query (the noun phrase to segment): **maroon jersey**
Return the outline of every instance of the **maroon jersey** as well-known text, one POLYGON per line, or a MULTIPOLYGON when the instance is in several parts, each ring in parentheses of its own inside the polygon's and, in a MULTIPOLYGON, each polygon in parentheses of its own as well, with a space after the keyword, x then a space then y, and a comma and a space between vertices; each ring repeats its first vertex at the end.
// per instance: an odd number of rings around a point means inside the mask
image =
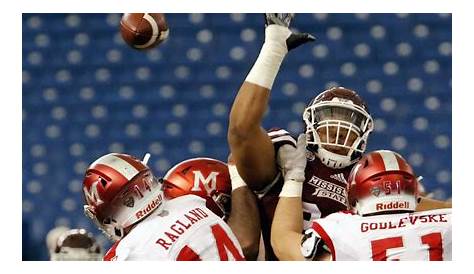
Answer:
POLYGON ((316 155, 308 151, 307 156, 307 163, 305 171, 305 181, 303 185, 302 199, 303 203, 303 208, 304 228, 306 229, 311 226, 311 220, 325 217, 332 213, 347 209, 348 204, 346 191, 347 179, 351 170, 353 165, 340 169, 331 168, 324 165, 316 155))
MULTIPOLYGON (((302 195, 303 207, 304 229, 311 228, 311 220, 324 217, 330 214, 347 208, 346 189, 347 179, 352 168, 352 165, 341 169, 336 169, 330 168, 323 164, 315 154, 307 152, 307 164, 305 172, 305 181, 303 185, 303 191, 302 195)), ((270 243, 270 234, 272 221, 284 180, 283 176, 279 173, 273 182, 257 194, 259 194, 259 204, 262 233, 266 249, 265 254, 266 260, 277 260, 270 243)), ((273 143, 276 155, 280 147, 287 144, 296 147, 296 141, 288 132, 282 129, 271 129, 268 133, 273 143)))

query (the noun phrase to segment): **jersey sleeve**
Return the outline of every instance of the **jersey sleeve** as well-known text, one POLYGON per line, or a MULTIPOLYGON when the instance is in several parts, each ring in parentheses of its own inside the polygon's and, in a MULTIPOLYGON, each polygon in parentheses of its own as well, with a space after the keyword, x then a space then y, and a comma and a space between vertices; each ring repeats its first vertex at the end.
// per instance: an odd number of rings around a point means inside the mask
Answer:
POLYGON ((337 238, 337 235, 341 235, 341 228, 345 225, 341 221, 345 219, 345 215, 353 215, 353 213, 349 211, 341 211, 329 215, 326 217, 321 219, 317 219, 312 222, 310 229, 314 231, 322 240, 324 243, 326 250, 332 254, 332 260, 336 260, 337 251, 335 247, 337 238))
MULTIPOLYGON (((271 140, 273 144, 275 153, 275 157, 277 157, 279 149, 285 145, 290 145, 296 148, 296 143, 295 139, 291 136, 289 132, 283 129, 277 128, 273 128, 269 130, 268 129, 267 133, 271 140)), ((254 192, 260 200, 263 197, 268 193, 277 185, 282 185, 283 177, 279 171, 273 180, 273 181, 268 184, 262 189, 254 192)))
POLYGON ((123 261, 127 260, 127 259, 129 252, 128 248, 124 247, 125 246, 119 245, 122 242, 119 240, 111 247, 103 257, 103 261, 123 261))
POLYGON ((275 151, 275 153, 277 153, 280 147, 287 144, 296 147, 296 140, 291 136, 289 132, 283 129, 279 128, 271 128, 267 133, 271 140, 273 144, 275 151))

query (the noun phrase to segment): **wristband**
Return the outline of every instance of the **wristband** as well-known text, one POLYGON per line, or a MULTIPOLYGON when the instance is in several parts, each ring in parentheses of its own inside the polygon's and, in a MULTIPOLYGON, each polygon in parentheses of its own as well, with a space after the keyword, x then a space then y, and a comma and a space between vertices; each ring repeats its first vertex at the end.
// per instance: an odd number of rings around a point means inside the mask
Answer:
POLYGON ((286 44, 286 39, 292 33, 289 29, 285 27, 274 25, 266 27, 265 34, 265 42, 254 65, 244 81, 252 83, 271 90, 273 84, 282 62, 288 51, 286 44))
POLYGON ((228 165, 229 172, 231 180, 232 190, 233 191, 238 188, 243 187, 248 185, 244 182, 244 181, 240 176, 235 165, 228 165))
POLYGON ((279 197, 301 197, 302 195, 302 190, 303 184, 304 183, 293 180, 289 180, 285 181, 281 191, 279 195, 279 197))

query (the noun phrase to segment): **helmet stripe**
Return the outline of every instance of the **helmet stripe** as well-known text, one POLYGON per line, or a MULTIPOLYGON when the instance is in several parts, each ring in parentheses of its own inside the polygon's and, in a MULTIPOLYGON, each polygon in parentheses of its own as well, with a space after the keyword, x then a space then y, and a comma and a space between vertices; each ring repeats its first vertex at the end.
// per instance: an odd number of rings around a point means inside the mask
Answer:
POLYGON ((113 155, 125 161, 131 165, 136 169, 139 171, 141 171, 145 168, 146 168, 144 164, 139 160, 129 155, 123 154, 115 154, 113 155))
POLYGON ((380 150, 382 151, 378 151, 379 154, 382 158, 385 168, 386 171, 391 171, 395 170, 395 171, 400 169, 397 159, 396 155, 390 151, 384 150, 380 150))
POLYGON ((91 165, 92 166, 97 164, 101 164, 109 167, 115 170, 125 177, 128 180, 130 180, 139 173, 139 170, 132 165, 128 162, 121 158, 115 155, 110 155, 110 154, 100 158, 91 165))

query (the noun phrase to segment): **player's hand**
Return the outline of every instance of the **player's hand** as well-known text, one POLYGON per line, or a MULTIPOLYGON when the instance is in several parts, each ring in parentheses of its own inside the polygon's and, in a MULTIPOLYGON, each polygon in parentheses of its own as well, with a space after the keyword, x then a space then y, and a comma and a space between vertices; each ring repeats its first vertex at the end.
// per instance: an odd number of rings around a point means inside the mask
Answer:
POLYGON ((284 176, 285 181, 292 181, 303 182, 305 178, 305 171, 307 159, 306 158, 306 134, 300 134, 297 141, 297 147, 295 148, 289 145, 283 146, 278 152, 278 165, 282 168, 282 172, 284 176))
POLYGON ((324 242, 319 235, 314 229, 310 228, 305 231, 303 237, 301 241, 301 251, 306 260, 314 260, 316 256, 322 253, 327 249, 324 242))
POLYGON ((288 51, 308 42, 315 41, 315 37, 308 33, 298 33, 292 32, 289 28, 290 23, 294 17, 294 13, 265 13, 265 42, 271 42, 284 43, 288 51))

